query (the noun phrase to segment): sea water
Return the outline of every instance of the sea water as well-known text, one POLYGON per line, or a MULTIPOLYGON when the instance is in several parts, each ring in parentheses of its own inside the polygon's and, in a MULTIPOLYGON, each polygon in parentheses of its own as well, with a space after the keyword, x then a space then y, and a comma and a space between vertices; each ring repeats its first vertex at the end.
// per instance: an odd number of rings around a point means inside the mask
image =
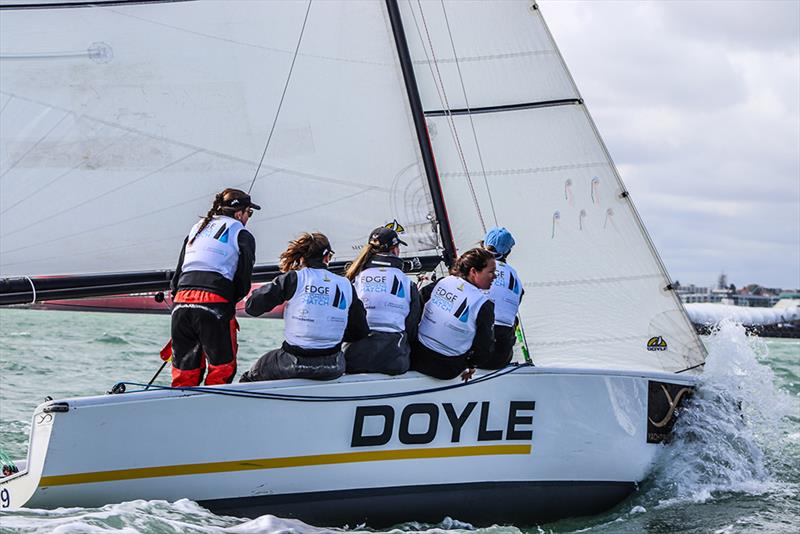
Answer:
MULTIPOLYGON (((703 533, 800 532, 800 341, 748 337, 740 326, 725 322, 715 334, 703 340, 710 350, 701 385, 677 424, 673 441, 662 449, 656 471, 629 499, 601 515, 564 520, 526 529, 507 524, 480 529, 445 515, 439 524, 406 523, 381 532, 424 532, 433 533, 480 532, 488 534, 570 532, 611 533, 703 533)), ((148 382, 161 364, 157 354, 170 335, 168 315, 136 315, 1 309, 0 314, 0 445, 12 458, 25 458, 31 413, 48 395, 55 398, 103 393, 117 381, 148 382)), ((298 521, 265 515, 254 520, 215 515, 186 499, 173 502, 140 500, 94 508, 70 508, 0 512, 0 532, 113 533, 164 533, 351 532, 372 531, 356 524, 345 528, 315 528, 298 521)), ((264 350, 280 345, 283 323, 277 320, 241 319, 239 370, 245 370, 264 350)), ((168 384, 168 369, 155 382, 168 384)))

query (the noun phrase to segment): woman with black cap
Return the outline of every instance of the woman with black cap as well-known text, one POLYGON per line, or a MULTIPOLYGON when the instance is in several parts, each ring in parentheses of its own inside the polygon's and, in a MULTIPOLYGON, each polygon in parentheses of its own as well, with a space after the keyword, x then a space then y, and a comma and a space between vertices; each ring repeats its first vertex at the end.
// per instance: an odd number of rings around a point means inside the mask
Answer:
POLYGON ((399 257, 400 245, 406 245, 393 228, 379 227, 372 231, 368 242, 362 249, 359 255, 347 269, 345 276, 353 282, 357 293, 365 307, 370 331, 369 336, 346 346, 345 353, 347 373, 377 372, 392 375, 405 373, 410 367, 410 339, 415 339, 421 311, 421 303, 417 288, 402 271, 403 262, 399 257))
POLYGON ((507 259, 515 243, 513 236, 505 227, 495 227, 488 231, 483 241, 483 246, 495 255, 496 263, 496 277, 488 293, 489 298, 495 303, 495 347, 491 358, 484 364, 483 368, 496 369, 504 367, 510 362, 513 356, 513 347, 516 341, 516 329, 518 322, 518 311, 524 291, 522 283, 516 270, 507 263, 507 259))
POLYGON ((236 371, 237 340, 236 335, 235 304, 250 292, 253 265, 255 260, 255 238, 244 228, 254 211, 261 208, 251 200, 249 195, 241 190, 228 188, 218 194, 206 216, 193 226, 185 240, 171 284, 173 300, 171 335, 173 369, 172 374, 172 387, 197 386, 202 380, 208 358, 208 373, 205 379, 206 385, 231 383, 236 371))
POLYGON ((354 341, 367 335, 369 331, 364 308, 351 282, 345 278, 327 271, 327 267, 334 253, 327 237, 320 233, 304 233, 294 240, 281 255, 279 265, 283 274, 253 292, 246 304, 246 312, 256 317, 285 302, 284 315, 284 341, 281 347, 262 355, 241 378, 241 382, 294 378, 305 378, 328 380, 337 378, 345 372, 345 360, 341 349, 343 341, 354 341))

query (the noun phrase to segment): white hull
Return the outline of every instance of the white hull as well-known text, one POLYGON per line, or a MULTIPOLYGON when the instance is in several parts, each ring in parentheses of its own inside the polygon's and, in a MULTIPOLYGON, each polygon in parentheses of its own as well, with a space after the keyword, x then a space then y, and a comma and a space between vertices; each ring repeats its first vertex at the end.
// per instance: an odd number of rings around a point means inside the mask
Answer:
MULTIPOLYGON (((41 508, 68 506, 90 507, 135 499, 192 499, 219 513, 252 517, 266 513, 297 517, 313 523, 384 525, 406 520, 441 520, 446 514, 479 524, 498 522, 529 524, 564 516, 596 513, 617 503, 648 475, 660 445, 648 442, 648 391, 650 386, 650 418, 659 421, 672 413, 665 402, 655 402, 651 391, 660 391, 657 381, 692 387, 693 377, 668 374, 524 368, 464 387, 392 398, 314 402, 245 398, 175 390, 161 390, 62 400, 41 405, 35 411, 27 461, 18 475, 0 481, 3 506, 41 508), (469 403, 476 403, 458 432, 450 421, 463 414, 469 403), (52 412, 53 406, 69 407, 67 412, 52 412), (385 423, 394 413, 390 434, 385 423)), ((436 388, 449 384, 411 372, 399 377, 356 375, 325 383, 293 380, 227 386, 222 390, 336 397, 391 394, 436 388)))

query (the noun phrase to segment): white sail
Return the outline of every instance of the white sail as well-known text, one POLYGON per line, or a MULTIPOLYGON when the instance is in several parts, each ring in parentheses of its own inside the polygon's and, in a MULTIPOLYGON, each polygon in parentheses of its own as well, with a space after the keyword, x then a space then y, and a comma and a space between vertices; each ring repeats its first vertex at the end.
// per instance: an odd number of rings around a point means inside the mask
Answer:
POLYGON ((501 225, 509 228, 518 242, 509 261, 518 269, 526 290, 520 313, 529 348, 537 365, 641 370, 678 371, 701 364, 705 353, 673 291, 665 289, 670 282, 537 8, 529 1, 493 2, 436 1, 424 2, 413 0, 401 5, 445 200, 459 252, 477 245, 488 226, 501 225), (496 31, 492 20, 504 20, 503 32, 496 31), (461 109, 455 116, 441 112, 461 109))
POLYGON ((247 225, 257 239, 257 264, 274 264, 289 240, 305 229, 328 233, 339 260, 352 259, 372 228, 396 218, 405 228, 409 255, 432 250, 437 242, 428 218, 432 209, 390 25, 382 2, 312 2, 280 114, 278 110, 304 22, 308 2, 247 2, 217 1, 113 5, 95 8, 3 10, 0 22, 0 272, 3 276, 114 272, 174 268, 181 242, 192 223, 209 209, 214 194, 226 186, 248 190, 277 114, 276 127, 251 195, 263 208, 247 225))

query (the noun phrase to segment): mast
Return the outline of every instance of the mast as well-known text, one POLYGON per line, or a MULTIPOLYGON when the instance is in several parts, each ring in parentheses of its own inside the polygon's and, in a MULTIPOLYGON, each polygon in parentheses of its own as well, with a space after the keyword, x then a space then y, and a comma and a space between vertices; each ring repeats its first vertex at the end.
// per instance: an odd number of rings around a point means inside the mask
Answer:
POLYGON ((386 4, 400 63, 424 166, 435 213, 444 249, 443 258, 446 265, 450 266, 456 257, 456 249, 445 204, 423 110, 400 13, 396 0, 386 0, 386 4))

